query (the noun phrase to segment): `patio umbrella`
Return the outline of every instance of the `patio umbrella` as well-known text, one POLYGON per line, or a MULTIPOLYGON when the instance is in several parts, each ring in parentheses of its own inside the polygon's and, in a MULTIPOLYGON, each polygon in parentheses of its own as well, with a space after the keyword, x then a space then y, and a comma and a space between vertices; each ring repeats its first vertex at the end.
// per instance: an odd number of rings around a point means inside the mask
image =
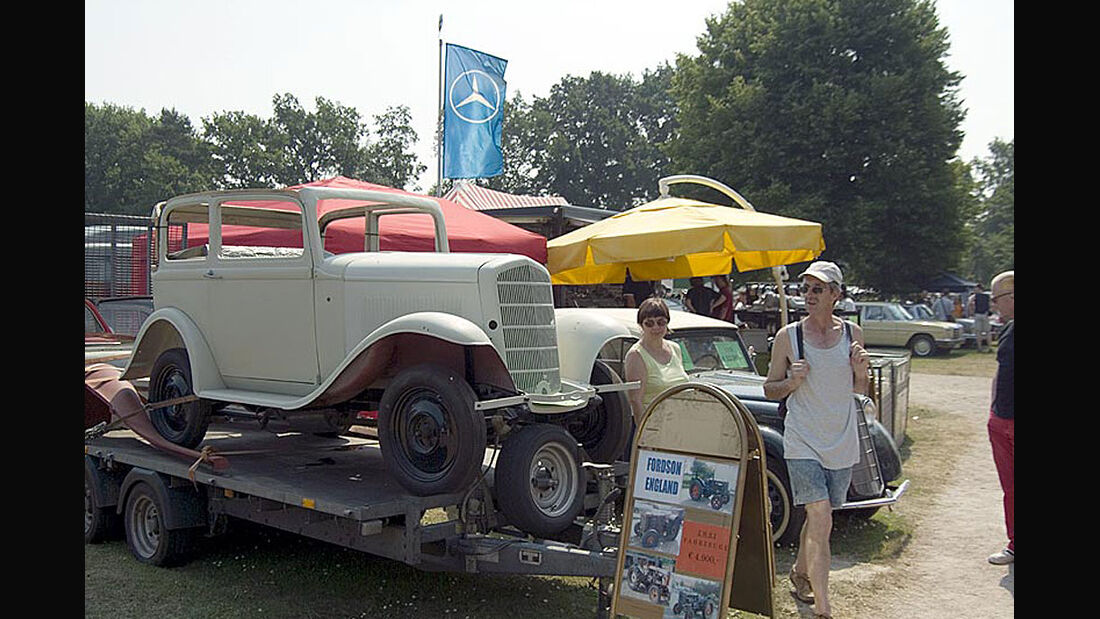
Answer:
POLYGON ((715 180, 693 175, 679 175, 659 180, 660 195, 658 199, 583 227, 547 242, 548 267, 554 284, 622 283, 629 269, 633 281, 729 274, 734 264, 741 271, 772 267, 779 287, 785 324, 786 304, 778 266, 813 260, 825 249, 821 223, 758 212, 736 191, 715 180), (668 185, 689 182, 711 187, 731 197, 740 208, 668 196, 668 185))

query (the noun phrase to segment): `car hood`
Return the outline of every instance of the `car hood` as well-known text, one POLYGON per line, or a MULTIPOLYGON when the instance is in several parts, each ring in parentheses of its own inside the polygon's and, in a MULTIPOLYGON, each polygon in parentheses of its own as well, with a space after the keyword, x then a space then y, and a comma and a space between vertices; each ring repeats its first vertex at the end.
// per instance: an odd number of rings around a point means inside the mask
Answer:
POLYGON ((708 370, 690 374, 689 378, 693 381, 702 382, 720 388, 741 400, 756 401, 770 401, 764 395, 763 385, 766 379, 762 376, 734 370, 708 370))

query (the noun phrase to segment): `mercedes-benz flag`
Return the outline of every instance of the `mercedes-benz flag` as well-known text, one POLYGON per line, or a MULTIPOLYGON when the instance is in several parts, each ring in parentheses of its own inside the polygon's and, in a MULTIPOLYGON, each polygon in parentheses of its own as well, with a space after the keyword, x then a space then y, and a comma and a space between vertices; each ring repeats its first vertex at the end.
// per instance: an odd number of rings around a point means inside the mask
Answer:
POLYGON ((445 178, 484 178, 502 174, 501 142, 503 109, 506 85, 504 77, 507 60, 454 44, 447 44, 443 102, 444 106, 443 163, 445 178))

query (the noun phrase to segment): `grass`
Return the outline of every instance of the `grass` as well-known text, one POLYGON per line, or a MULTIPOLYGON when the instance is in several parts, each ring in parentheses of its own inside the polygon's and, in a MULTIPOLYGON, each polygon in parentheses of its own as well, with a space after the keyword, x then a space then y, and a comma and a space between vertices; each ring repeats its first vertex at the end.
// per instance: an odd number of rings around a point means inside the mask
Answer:
POLYGON ((974 349, 957 349, 952 351, 923 358, 911 357, 911 371, 917 373, 947 375, 976 376, 993 378, 997 365, 995 350, 995 346, 991 352, 978 352, 974 349))
MULTIPOLYGON (((441 617, 445 618, 594 617, 597 597, 592 579, 576 577, 507 576, 421 572, 403 564, 245 522, 233 521, 228 535, 200 540, 193 561, 172 570, 146 566, 135 561, 123 541, 84 546, 85 616, 118 618, 150 616, 196 618, 246 617, 441 617)), ((830 586, 835 609, 845 616, 860 616, 881 591, 900 586, 901 570, 890 570, 904 553, 916 529, 957 458, 954 446, 971 431, 962 418, 913 406, 905 440, 901 446, 905 477, 912 485, 896 510, 880 509, 870 520, 837 515, 831 544, 836 565, 870 564, 879 567, 855 584, 835 577, 830 586)), ((996 363, 992 354, 959 351, 943 356, 914 360, 913 372, 991 376, 996 363)), ((774 582, 775 617, 805 617, 807 609, 790 598, 785 576, 795 558, 795 547, 775 548, 777 576, 774 582)), ((728 618, 744 618, 757 616, 730 609, 728 618)))

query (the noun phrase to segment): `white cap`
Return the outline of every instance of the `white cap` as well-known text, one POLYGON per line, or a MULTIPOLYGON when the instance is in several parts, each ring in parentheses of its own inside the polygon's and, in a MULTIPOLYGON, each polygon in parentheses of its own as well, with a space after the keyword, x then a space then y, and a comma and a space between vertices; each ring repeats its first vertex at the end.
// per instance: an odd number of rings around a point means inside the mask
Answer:
POLYGON ((800 277, 812 276, 826 283, 834 282, 839 285, 843 283, 843 277, 840 269, 835 263, 827 261, 815 261, 802 273, 800 277))

